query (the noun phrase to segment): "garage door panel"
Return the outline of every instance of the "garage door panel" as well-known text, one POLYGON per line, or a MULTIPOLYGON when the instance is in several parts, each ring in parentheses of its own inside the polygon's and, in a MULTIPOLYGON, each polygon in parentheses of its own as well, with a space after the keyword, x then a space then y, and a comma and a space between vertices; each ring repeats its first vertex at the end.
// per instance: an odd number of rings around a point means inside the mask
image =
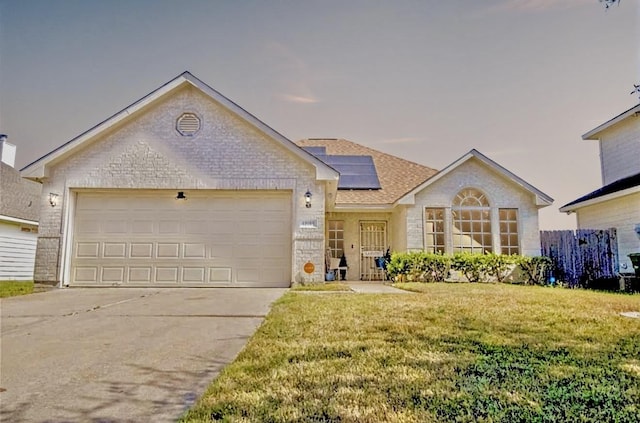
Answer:
POLYGON ((152 282, 153 267, 149 266, 147 267, 129 267, 129 282, 140 283, 148 283, 152 282))
POLYGON ((102 267, 102 274, 101 281, 109 283, 124 283, 124 277, 125 271, 124 267, 102 267))
POLYGON ((180 220, 161 220, 159 223, 159 234, 164 235, 176 234, 180 234, 180 220))
POLYGON ((106 258, 125 258, 127 253, 127 243, 104 243, 103 256, 106 258))
POLYGON ((149 242, 145 243, 131 243, 131 252, 130 254, 131 258, 153 258, 153 243, 149 242))
POLYGON ((185 243, 183 246, 184 250, 183 255, 184 258, 206 258, 206 248, 204 243, 185 243))
POLYGON ((175 192, 124 192, 77 193, 71 278, 71 284, 97 284, 122 285, 183 284, 266 286, 288 286, 290 281, 291 243, 291 194, 284 192, 249 192, 209 191, 187 193, 188 201, 175 201, 175 192))
POLYGON ((232 283, 232 272, 231 268, 219 267, 213 267, 209 269, 209 282, 216 283, 232 283))
POLYGON ((201 283, 206 282, 206 269, 203 267, 183 267, 183 273, 182 282, 194 282, 201 283))
POLYGON ((94 283, 98 282, 98 273, 99 269, 97 265, 93 267, 78 267, 74 268, 74 280, 78 282, 87 283, 94 283))
POLYGON ((157 282, 178 282, 178 277, 179 269, 176 265, 176 267, 157 267, 156 270, 156 278, 155 278, 157 282))
POLYGON ((125 234, 129 232, 129 228, 127 220, 122 220, 122 218, 115 220, 107 220, 102 224, 101 232, 109 234, 125 234))
POLYGON ((178 243, 157 243, 157 258, 179 258, 180 244, 178 243))
POLYGON ((132 233, 134 234, 149 235, 154 233, 154 226, 153 221, 145 220, 132 220, 132 233))
POLYGON ((100 242, 77 242, 75 250, 76 252, 75 257, 90 258, 99 258, 99 252, 100 242))

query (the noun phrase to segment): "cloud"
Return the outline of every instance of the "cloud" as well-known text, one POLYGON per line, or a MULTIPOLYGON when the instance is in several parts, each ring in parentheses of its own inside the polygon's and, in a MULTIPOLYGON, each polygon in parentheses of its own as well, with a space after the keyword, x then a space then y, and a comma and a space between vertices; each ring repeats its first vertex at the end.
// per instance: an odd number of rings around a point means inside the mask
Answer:
POLYGON ((275 41, 270 41, 265 44, 265 49, 268 56, 275 61, 272 65, 274 70, 279 76, 279 90, 281 93, 278 97, 285 101, 298 104, 313 104, 319 102, 318 98, 314 93, 312 87, 312 82, 315 78, 315 69, 309 65, 290 48, 286 45, 275 41))
POLYGON ((595 0, 506 0, 491 8, 496 11, 513 11, 534 12, 538 12, 557 9, 568 9, 574 7, 578 7, 589 4, 597 7, 599 5, 595 4, 595 0))
POLYGON ((288 102, 302 104, 312 104, 317 103, 320 101, 316 98, 311 96, 302 96, 287 94, 281 94, 279 97, 284 100, 288 102))

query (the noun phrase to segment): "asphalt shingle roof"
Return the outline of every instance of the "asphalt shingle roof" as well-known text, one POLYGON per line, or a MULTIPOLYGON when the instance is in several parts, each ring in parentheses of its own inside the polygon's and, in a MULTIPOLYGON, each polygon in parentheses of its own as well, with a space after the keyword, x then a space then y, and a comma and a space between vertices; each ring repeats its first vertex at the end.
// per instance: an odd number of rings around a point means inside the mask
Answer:
POLYGON ((353 205, 357 204, 368 205, 387 205, 392 204, 404 195, 437 173, 437 170, 388 154, 370 148, 344 139, 315 139, 296 140, 297 145, 301 147, 325 147, 327 155, 367 155, 372 157, 374 162, 380 183, 382 189, 374 190, 338 190, 336 198, 336 205, 353 205))
POLYGON ((563 209, 590 200, 631 188, 640 186, 640 173, 618 180, 579 198, 567 204, 560 209, 563 209))

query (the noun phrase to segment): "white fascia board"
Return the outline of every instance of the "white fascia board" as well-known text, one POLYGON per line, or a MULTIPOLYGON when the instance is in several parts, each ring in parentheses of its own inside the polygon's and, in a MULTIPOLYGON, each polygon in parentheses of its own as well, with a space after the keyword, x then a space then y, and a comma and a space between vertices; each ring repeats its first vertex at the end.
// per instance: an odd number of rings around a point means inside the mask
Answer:
POLYGON ((4 215, 0 215, 0 221, 4 221, 14 223, 22 224, 26 224, 35 226, 39 226, 39 222, 23 219, 8 216, 4 215))
POLYGON ((600 137, 600 133, 612 126, 626 119, 631 116, 639 117, 638 116, 640 113, 640 103, 617 116, 602 124, 581 136, 583 140, 598 140, 600 137))
POLYGON ((623 190, 617 192, 594 198, 578 203, 568 206, 561 207, 558 211, 569 214, 581 208, 589 206, 595 205, 629 195, 640 192, 640 186, 636 186, 623 190))
POLYGON ((336 212, 389 212, 393 210, 395 206, 392 204, 386 204, 382 205, 378 204, 377 205, 357 204, 344 204, 340 205, 336 205, 333 209, 327 211, 336 212))
POLYGON ((416 194, 445 176, 464 163, 472 158, 476 158, 490 168, 510 180, 535 196, 535 204, 540 207, 545 207, 553 204, 553 199, 508 170, 473 148, 472 150, 445 168, 399 199, 395 204, 410 205, 414 204, 416 194))

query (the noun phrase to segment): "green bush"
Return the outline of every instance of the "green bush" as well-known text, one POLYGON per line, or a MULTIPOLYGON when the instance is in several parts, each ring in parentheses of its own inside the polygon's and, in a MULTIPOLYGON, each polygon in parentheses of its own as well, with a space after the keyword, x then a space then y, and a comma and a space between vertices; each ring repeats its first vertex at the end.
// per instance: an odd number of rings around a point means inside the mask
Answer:
POLYGON ((398 253, 393 254, 390 262, 387 267, 387 272, 392 278, 397 279, 426 282, 443 281, 448 275, 451 264, 451 257, 440 254, 430 253, 422 251, 416 251, 416 252, 398 253))
POLYGON ((492 253, 484 254, 484 268, 487 275, 493 278, 498 282, 503 282, 507 276, 511 273, 521 260, 521 256, 515 255, 505 255, 492 253))
POLYGON ((488 269, 486 255, 482 254, 475 254, 463 252, 464 253, 457 253, 453 255, 452 264, 452 268, 461 272, 462 272, 469 282, 478 282, 486 279, 488 269))
POLYGON ((546 277, 547 271, 552 267, 552 261, 549 257, 541 256, 536 256, 532 257, 526 256, 520 256, 518 264, 528 279, 524 283, 542 285, 546 284, 546 277))
POLYGON ((541 256, 532 257, 515 255, 504 255, 492 253, 483 254, 457 253, 452 256, 448 255, 429 253, 422 251, 403 253, 394 253, 387 267, 387 271, 390 277, 397 281, 412 281, 429 282, 444 281, 449 275, 450 270, 459 271, 469 282, 506 281, 507 277, 515 275, 518 280, 527 284, 545 285, 548 270, 552 264, 551 259, 541 256), (520 266, 521 272, 513 272, 520 266))

